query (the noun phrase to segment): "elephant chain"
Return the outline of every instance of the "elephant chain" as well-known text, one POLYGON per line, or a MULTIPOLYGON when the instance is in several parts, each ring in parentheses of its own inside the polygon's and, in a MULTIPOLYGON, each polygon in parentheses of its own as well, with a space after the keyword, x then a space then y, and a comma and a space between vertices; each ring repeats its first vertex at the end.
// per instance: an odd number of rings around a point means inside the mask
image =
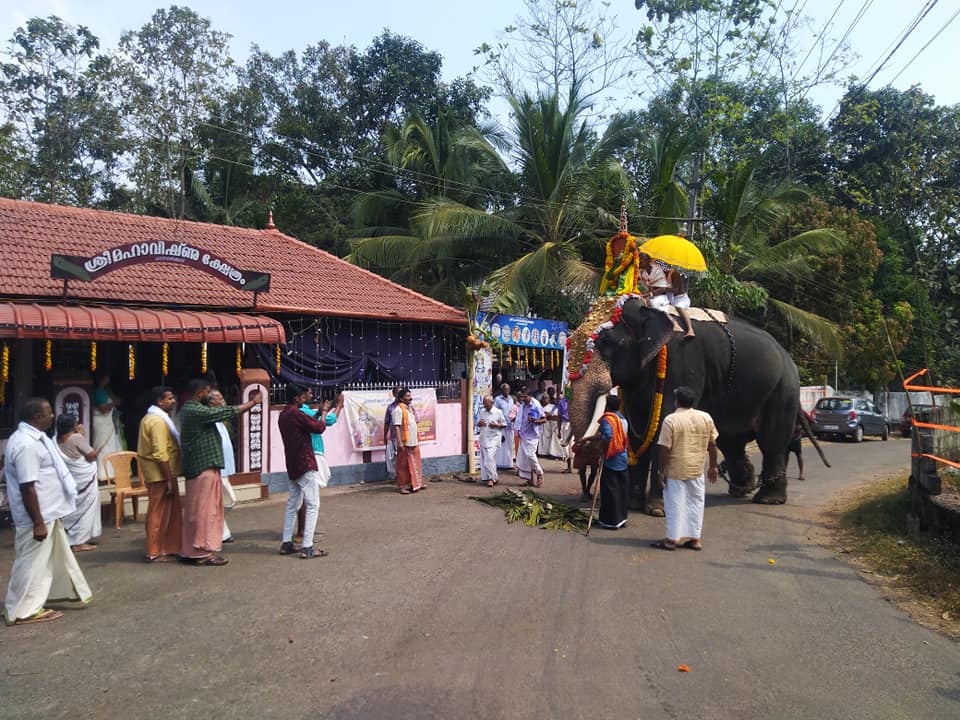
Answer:
POLYGON ((713 315, 709 309, 703 307, 703 311, 717 324, 721 327, 727 336, 730 344, 730 362, 727 375, 725 392, 728 393, 732 390, 733 384, 733 379, 735 375, 737 355, 735 339, 733 335, 730 331, 726 323, 722 323, 713 315))

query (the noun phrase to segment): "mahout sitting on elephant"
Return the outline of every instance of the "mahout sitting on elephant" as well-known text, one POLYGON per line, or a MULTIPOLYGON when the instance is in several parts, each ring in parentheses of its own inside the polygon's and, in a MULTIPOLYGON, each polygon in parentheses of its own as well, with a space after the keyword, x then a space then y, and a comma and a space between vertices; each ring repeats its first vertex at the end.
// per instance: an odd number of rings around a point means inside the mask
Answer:
MULTIPOLYGON (((622 296, 613 303, 597 302, 584 324, 572 334, 569 414, 575 439, 592 434, 596 406, 613 387, 619 386, 631 432, 631 446, 642 461, 632 467, 632 481, 640 467, 655 462, 656 437, 663 418, 675 409, 673 389, 682 385, 692 388, 699 398, 696 407, 711 414, 719 432, 717 444, 724 456, 731 496, 744 497, 757 488, 754 469, 746 454, 746 444, 755 440, 764 458, 754 502, 779 505, 787 500, 786 453, 797 419, 804 420, 799 403, 799 374, 791 358, 770 334, 744 321, 722 317, 723 313, 701 311, 717 320, 696 320, 696 338, 686 338, 674 332, 670 318, 661 310, 649 308, 639 296, 622 296), (579 354, 572 349, 579 341, 586 344, 579 354)), ((662 493, 655 481, 645 495, 647 512, 662 515, 662 493)))

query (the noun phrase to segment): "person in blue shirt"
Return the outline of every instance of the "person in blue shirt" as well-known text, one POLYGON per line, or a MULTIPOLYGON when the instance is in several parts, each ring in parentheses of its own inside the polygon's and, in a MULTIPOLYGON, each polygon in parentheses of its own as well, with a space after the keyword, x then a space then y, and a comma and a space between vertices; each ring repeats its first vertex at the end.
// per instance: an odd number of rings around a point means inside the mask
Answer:
POLYGON ((605 442, 605 457, 601 474, 600 487, 600 508, 598 524, 601 528, 612 529, 620 529, 626 525, 629 501, 628 456, 628 422, 620 412, 621 401, 619 397, 612 395, 607 397, 605 411, 599 421, 599 434, 605 442))
MULTIPOLYGON (((301 412, 315 419, 323 418, 328 428, 336 423, 343 406, 343 394, 337 396, 336 403, 332 405, 329 400, 323 400, 316 409, 310 406, 313 399, 312 390, 308 390, 308 394, 305 402, 300 408, 301 412)), ((325 448, 322 434, 315 433, 310 435, 317 464, 319 483, 321 488, 327 487, 332 473, 325 458, 325 448)), ((306 504, 301 504, 298 510, 297 532, 293 540, 301 542, 306 518, 306 504)))

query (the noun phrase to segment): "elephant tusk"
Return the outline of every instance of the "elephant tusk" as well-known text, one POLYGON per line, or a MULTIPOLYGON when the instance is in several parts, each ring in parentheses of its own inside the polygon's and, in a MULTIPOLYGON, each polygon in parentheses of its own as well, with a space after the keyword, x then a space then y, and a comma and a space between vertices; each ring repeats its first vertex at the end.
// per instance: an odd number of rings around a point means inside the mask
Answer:
POLYGON ((605 410, 606 406, 606 392, 597 397, 594 412, 591 420, 583 437, 590 437, 598 434, 599 430, 599 421, 605 410))

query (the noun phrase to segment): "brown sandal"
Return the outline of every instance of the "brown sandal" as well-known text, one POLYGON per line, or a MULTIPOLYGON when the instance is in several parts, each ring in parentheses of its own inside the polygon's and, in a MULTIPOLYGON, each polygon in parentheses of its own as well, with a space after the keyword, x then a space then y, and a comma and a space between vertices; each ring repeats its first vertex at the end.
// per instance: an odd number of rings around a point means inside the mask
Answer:
POLYGON ((16 625, 21 625, 44 622, 55 620, 63 617, 63 613, 60 611, 43 608, 27 618, 16 619, 14 623, 16 625))

